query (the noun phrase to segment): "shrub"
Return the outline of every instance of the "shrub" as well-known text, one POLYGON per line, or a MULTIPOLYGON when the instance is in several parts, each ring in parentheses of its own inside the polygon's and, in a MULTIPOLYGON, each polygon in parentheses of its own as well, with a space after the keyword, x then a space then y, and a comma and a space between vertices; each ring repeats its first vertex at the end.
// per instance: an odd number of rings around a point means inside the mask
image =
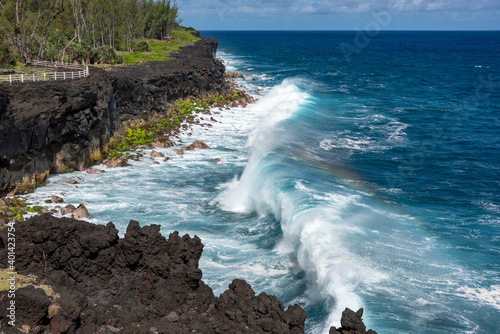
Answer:
POLYGON ((8 46, 4 44, 0 41, 0 67, 3 68, 12 68, 16 66, 16 58, 14 54, 13 54, 8 46))
POLYGON ((139 41, 137 41, 134 46, 134 51, 146 52, 151 51, 151 48, 147 41, 143 40, 139 41))
POLYGON ((115 50, 111 47, 107 46, 101 46, 92 50, 90 57, 90 62, 96 64, 94 63, 99 63, 114 64, 123 63, 123 57, 120 55, 116 54, 115 50))

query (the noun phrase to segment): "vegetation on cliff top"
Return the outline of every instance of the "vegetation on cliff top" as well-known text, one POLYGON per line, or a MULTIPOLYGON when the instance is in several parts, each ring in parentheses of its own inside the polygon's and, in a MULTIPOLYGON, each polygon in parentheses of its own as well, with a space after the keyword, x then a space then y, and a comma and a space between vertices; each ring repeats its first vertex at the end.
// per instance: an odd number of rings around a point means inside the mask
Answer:
MULTIPOLYGON (((152 44, 153 40, 158 41, 174 39, 162 47, 171 51, 185 44, 187 40, 195 39, 186 29, 176 29, 182 21, 179 17, 179 9, 175 1, 165 0, 0 0, 0 67, 9 68, 15 66, 16 61, 29 62, 34 59, 43 60, 75 61, 89 63, 122 63, 123 57, 128 58, 125 62, 141 60, 137 55, 130 57, 114 51, 133 53, 137 51, 149 52, 144 44, 152 44)), ((153 53, 150 58, 144 56, 144 60, 164 60, 165 56, 153 53)))
POLYGON ((165 115, 153 117, 137 125, 131 124, 119 138, 111 142, 109 146, 110 150, 108 156, 112 158, 121 156, 125 152, 132 150, 135 146, 150 145, 156 140, 163 138, 163 136, 179 129, 182 123, 186 122, 192 123, 197 114, 205 112, 212 106, 217 103, 221 103, 225 105, 229 102, 235 100, 245 97, 244 91, 234 91, 225 96, 215 95, 207 97, 194 99, 177 100, 169 109, 165 115))

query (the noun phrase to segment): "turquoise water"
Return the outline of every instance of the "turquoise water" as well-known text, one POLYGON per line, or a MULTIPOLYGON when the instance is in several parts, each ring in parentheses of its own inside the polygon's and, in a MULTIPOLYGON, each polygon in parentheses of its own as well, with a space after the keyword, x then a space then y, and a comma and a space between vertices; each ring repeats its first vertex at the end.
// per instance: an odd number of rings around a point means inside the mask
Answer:
POLYGON ((218 294, 225 290, 233 278, 244 278, 259 292, 275 293, 285 304, 298 303, 308 311, 307 333, 327 333, 330 325, 338 325, 342 309, 364 307, 367 326, 381 333, 497 333, 500 318, 500 32, 384 32, 360 46, 354 32, 202 32, 204 36, 220 40, 218 56, 224 58, 228 69, 251 74, 246 81, 238 80, 251 92, 260 88, 259 101, 246 109, 235 108, 214 115, 213 128, 196 127, 178 138, 185 143, 203 139, 212 149, 187 152, 182 158, 165 149, 172 159, 158 164, 146 158, 128 168, 108 170, 102 175, 75 173, 50 177, 48 185, 31 196, 41 202, 49 195, 60 194, 71 204, 85 203, 92 215, 91 221, 103 224, 113 220, 123 234, 129 220, 161 224, 164 235, 174 230, 199 236, 206 246, 200 264, 206 281, 218 294), (67 180, 81 177, 80 185, 68 185, 67 180))

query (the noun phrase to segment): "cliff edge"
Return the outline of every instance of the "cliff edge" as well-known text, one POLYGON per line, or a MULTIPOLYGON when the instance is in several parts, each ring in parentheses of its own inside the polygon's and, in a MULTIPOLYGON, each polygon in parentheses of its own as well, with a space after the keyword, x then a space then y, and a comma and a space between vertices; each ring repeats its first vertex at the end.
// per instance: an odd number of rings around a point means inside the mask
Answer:
MULTIPOLYGON (((165 333, 171 334, 180 333, 304 333, 305 312, 297 305, 284 309, 283 305, 276 297, 262 293, 257 296, 244 280, 234 280, 220 297, 215 297, 212 290, 201 280, 202 272, 197 266, 204 246, 198 237, 180 236, 177 232, 171 233, 168 239, 160 235, 160 225, 140 227, 138 222, 131 221, 123 238, 119 238, 117 230, 111 222, 104 226, 67 218, 55 218, 48 214, 33 217, 23 223, 16 224, 16 268, 19 282, 25 277, 32 277, 32 284, 17 289, 15 298, 16 308, 15 328, 6 324, 11 320, 0 311, 0 329, 6 333, 20 333, 19 329, 23 327, 31 333, 165 333)), ((7 229, 1 229, 0 234, 0 266, 8 267, 7 229)), ((0 295, 0 308, 6 311, 11 299, 4 290, 0 295)))
POLYGON ((195 97, 223 92, 228 89, 224 76, 225 66, 215 58, 218 42, 212 39, 201 39, 192 46, 186 47, 174 55, 174 60, 163 62, 146 62, 129 66, 114 67, 108 71, 93 67, 90 70, 90 77, 76 80, 0 84, 0 197, 31 192, 38 186, 44 185, 49 173, 57 173, 83 169, 100 161, 106 153, 110 139, 125 121, 147 116, 152 113, 162 113, 168 108, 169 104, 179 98, 195 97))

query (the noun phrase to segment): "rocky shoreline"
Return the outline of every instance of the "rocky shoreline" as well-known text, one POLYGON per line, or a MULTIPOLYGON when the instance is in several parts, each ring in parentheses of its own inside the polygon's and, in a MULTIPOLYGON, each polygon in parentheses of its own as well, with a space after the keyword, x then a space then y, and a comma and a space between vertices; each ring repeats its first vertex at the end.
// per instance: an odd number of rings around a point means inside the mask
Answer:
MULTIPOLYGON (((257 296, 247 282, 236 279, 220 297, 214 296, 212 289, 201 280, 202 274, 198 266, 204 245, 198 237, 180 236, 175 231, 167 239, 160 234, 158 225, 140 227, 138 222, 131 221, 123 238, 118 238, 118 232, 111 222, 104 226, 76 220, 89 215, 85 207, 60 204, 60 215, 71 213, 73 218, 56 218, 47 213, 35 216, 16 225, 16 327, 9 326, 7 314, 0 311, 0 333, 304 333, 305 313, 297 304, 286 309, 277 298, 263 293, 257 296)), ((127 124, 141 122, 153 114, 163 115, 176 99, 232 91, 242 88, 230 79, 245 78, 242 74, 224 72, 224 65, 214 57, 218 41, 203 39, 194 46, 185 48, 174 61, 115 68, 109 72, 96 68, 89 79, 66 82, 33 83, 29 86, 13 85, 0 92, 0 196, 29 192, 44 184, 49 174, 77 170, 99 173, 100 169, 86 168, 102 161, 108 168, 126 167, 128 158, 141 158, 141 154, 103 159, 108 152, 110 140, 127 124)), ((332 327, 329 333, 376 333, 366 329, 362 321, 362 309, 357 312, 347 309, 342 315, 341 328, 332 327)), ((29 211, 25 203, 15 199, 7 199, 0 204, 0 223, 5 223, 29 211), (2 212, 10 215, 2 218, 2 212)), ((2 280, 8 274, 8 231, 4 227, 0 232, 0 269, 2 280)), ((169 138, 186 127, 180 126, 143 149, 170 147, 176 144, 169 138)), ((247 96, 227 103, 219 102, 210 105, 217 108, 245 106, 255 101, 247 96)), ((181 156, 185 150, 209 148, 203 142, 195 141, 174 151, 181 156)), ((6 310, 11 299, 7 291, 0 289, 0 309, 6 310)), ((62 198, 53 195, 48 201, 61 204, 62 198)), ((152 151, 150 157, 162 157, 160 152, 152 151)), ((47 212, 46 208, 38 207, 36 213, 47 212)))
POLYGON ((0 92, 0 197, 31 192, 38 186, 44 185, 49 174, 78 170, 82 170, 99 162, 106 156, 111 138, 128 122, 148 117, 153 114, 163 114, 178 98, 197 97, 229 91, 230 87, 224 75, 226 67, 215 57, 218 41, 211 39, 202 39, 194 45, 181 49, 174 60, 163 62, 147 62, 130 66, 114 67, 108 71, 95 67, 91 68, 91 74, 89 78, 75 80, 2 84, 0 92))
MULTIPOLYGON (((212 289, 201 280, 202 273, 198 266, 203 249, 203 245, 198 237, 181 236, 176 232, 170 234, 168 239, 160 235, 160 225, 140 227, 138 222, 131 220, 123 238, 118 238, 118 231, 111 222, 104 226, 68 218, 58 218, 43 213, 16 225, 16 269, 18 274, 16 281, 20 285, 15 292, 15 328, 7 324, 11 320, 4 311, 9 307, 10 299, 6 290, 0 292, 0 332, 5 333, 166 333, 229 333, 304 333, 305 311, 297 305, 290 306, 286 309, 276 297, 262 293, 256 296, 251 287, 243 280, 235 279, 220 297, 214 296, 212 289)), ((356 312, 346 309, 341 322, 343 327, 336 330, 333 326, 329 333, 368 333, 361 319, 362 310, 356 312)), ((0 232, 0 265, 4 268, 8 267, 8 230, 3 228, 0 232)))

